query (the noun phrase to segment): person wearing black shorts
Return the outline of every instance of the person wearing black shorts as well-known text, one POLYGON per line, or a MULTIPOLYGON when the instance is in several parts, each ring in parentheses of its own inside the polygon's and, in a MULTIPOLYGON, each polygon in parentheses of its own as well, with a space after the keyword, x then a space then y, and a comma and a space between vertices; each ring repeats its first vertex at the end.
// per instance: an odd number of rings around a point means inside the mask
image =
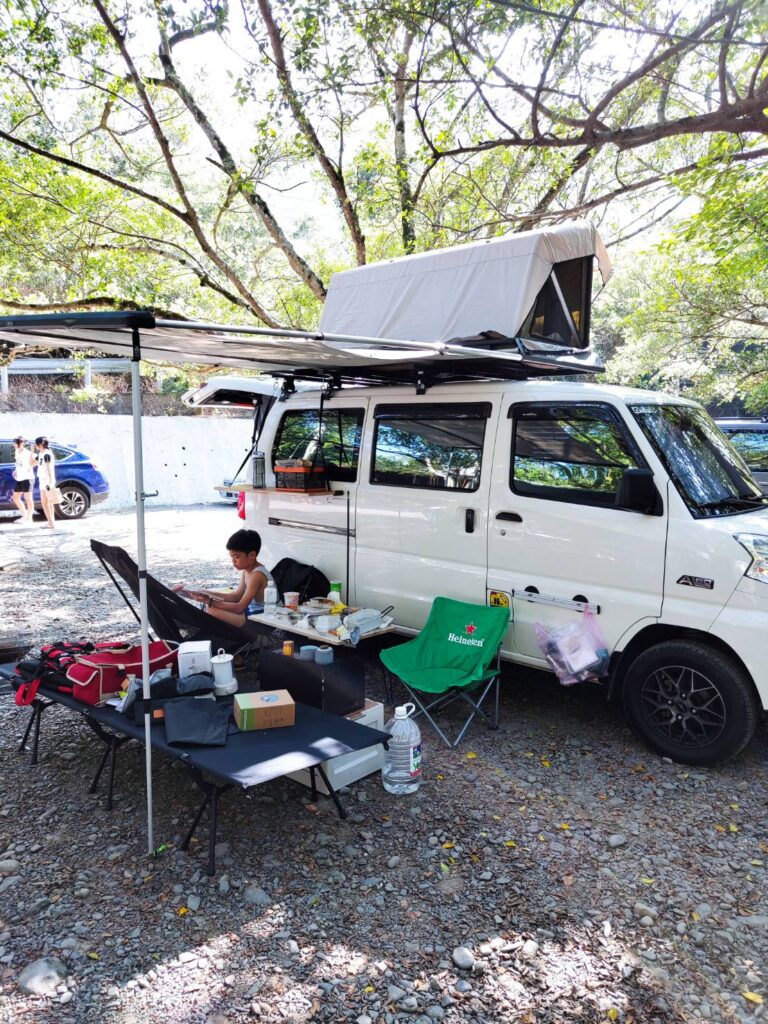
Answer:
POLYGON ((14 455, 15 459, 13 500, 21 514, 21 519, 16 521, 19 525, 31 523, 34 513, 33 487, 35 474, 34 465, 34 454, 25 446, 25 440, 21 435, 14 439, 15 450, 14 455))

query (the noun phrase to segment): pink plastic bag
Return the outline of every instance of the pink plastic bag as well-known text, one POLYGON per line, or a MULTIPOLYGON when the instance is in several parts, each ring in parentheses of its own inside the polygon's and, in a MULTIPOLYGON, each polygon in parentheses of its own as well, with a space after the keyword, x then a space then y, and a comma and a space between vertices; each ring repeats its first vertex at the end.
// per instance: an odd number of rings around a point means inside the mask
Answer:
POLYGON ((587 608, 581 619, 551 630, 536 622, 537 640, 547 662, 558 678, 562 685, 568 686, 585 681, 596 681, 608 672, 610 657, 606 640, 593 613, 587 608))

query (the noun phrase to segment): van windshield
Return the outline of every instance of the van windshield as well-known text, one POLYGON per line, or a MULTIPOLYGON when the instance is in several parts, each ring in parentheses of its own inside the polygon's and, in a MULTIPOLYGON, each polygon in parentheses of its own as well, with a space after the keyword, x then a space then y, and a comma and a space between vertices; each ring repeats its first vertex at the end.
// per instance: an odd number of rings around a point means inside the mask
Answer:
POLYGON ((745 462, 703 409, 690 406, 646 404, 633 404, 629 407, 691 512, 697 518, 727 515, 746 512, 768 505, 768 501, 753 478, 745 462))

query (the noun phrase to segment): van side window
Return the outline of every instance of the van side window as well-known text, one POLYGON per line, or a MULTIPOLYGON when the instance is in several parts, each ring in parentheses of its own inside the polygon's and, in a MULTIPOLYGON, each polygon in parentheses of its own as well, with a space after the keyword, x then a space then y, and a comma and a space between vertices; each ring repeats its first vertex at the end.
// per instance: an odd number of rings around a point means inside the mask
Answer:
POLYGON ((413 405, 378 405, 375 410, 374 456, 371 477, 371 483, 407 487, 475 491, 479 487, 485 427, 491 408, 491 403, 420 403, 413 405))
POLYGON ((764 431, 745 429, 738 429, 734 431, 727 431, 726 435, 752 471, 768 472, 768 430, 764 431))
MULTIPOLYGON (((364 409, 327 408, 323 410, 322 435, 323 457, 330 479, 350 482, 356 480, 357 474, 364 409)), ((285 411, 278 429, 273 447, 272 458, 273 469, 276 461, 284 459, 312 459, 316 452, 320 436, 320 415, 318 409, 300 409, 285 411)))
POLYGON ((569 404, 514 405, 510 411, 513 421, 511 477, 510 484, 515 493, 554 500, 609 506, 614 504, 617 490, 624 470, 646 466, 639 452, 616 412, 609 406, 597 404, 569 404))
POLYGON ((0 464, 12 464, 15 460, 14 447, 12 443, 2 443, 0 446, 0 464))

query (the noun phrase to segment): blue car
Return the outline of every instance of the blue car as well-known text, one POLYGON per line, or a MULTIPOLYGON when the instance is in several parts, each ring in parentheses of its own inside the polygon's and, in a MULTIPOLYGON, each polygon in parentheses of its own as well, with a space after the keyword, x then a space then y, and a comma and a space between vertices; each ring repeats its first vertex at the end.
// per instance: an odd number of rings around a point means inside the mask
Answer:
MULTIPOLYGON (((56 482, 62 494, 62 501, 56 508, 57 518, 69 520, 82 518, 92 505, 105 501, 109 495, 109 482, 88 456, 71 447, 50 441, 50 450, 56 459, 56 482)), ((17 511, 12 497, 14 485, 13 472, 15 465, 14 453, 15 447, 11 439, 0 439, 0 512, 17 511)), ((41 509, 38 485, 35 481, 34 498, 36 508, 41 509)))

